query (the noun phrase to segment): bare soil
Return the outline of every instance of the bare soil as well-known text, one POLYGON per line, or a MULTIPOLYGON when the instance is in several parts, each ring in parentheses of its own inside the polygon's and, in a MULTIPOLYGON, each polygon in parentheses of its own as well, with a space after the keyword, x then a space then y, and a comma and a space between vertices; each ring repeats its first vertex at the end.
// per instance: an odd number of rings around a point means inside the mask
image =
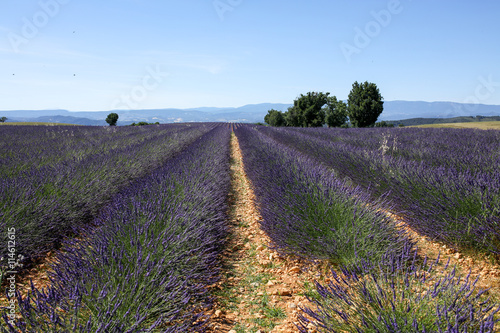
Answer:
POLYGON ((213 316, 208 332, 228 332, 232 333, 249 332, 297 332, 298 317, 301 312, 300 308, 309 305, 304 293, 308 286, 312 288, 314 280, 323 278, 321 272, 325 267, 320 264, 313 266, 296 258, 279 256, 277 252, 270 249, 271 241, 260 228, 261 217, 255 203, 255 198, 250 182, 245 173, 240 149, 236 136, 232 135, 231 142, 231 190, 229 196, 229 212, 232 234, 223 257, 226 272, 215 288, 218 294, 214 308, 209 312, 213 316))
POLYGON ((500 268, 494 257, 471 252, 458 251, 458 250, 421 235, 405 223, 403 217, 389 213, 394 222, 406 230, 413 239, 417 241, 418 253, 422 258, 426 256, 430 259, 435 260, 439 255, 441 264, 445 265, 448 261, 450 266, 456 266, 460 274, 465 276, 470 273, 471 281, 478 279, 476 286, 482 289, 489 289, 488 294, 492 296, 498 302, 500 302, 500 268))

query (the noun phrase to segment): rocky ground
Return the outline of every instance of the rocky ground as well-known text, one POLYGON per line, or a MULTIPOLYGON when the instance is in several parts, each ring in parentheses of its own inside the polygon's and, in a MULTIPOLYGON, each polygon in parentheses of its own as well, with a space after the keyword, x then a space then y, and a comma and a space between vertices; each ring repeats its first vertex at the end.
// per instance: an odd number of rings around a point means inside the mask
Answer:
POLYGON ((313 288, 315 279, 322 279, 322 265, 303 262, 296 258, 279 256, 277 252, 269 248, 270 240, 260 228, 260 216, 254 202, 254 195, 243 167, 241 152, 236 138, 233 134, 231 142, 232 152, 231 170, 232 186, 229 198, 230 209, 229 213, 232 230, 230 242, 224 254, 224 273, 220 282, 215 287, 217 298, 216 303, 210 314, 214 317, 209 327, 209 332, 227 332, 231 333, 250 332, 296 332, 300 308, 309 305, 304 293, 313 288))

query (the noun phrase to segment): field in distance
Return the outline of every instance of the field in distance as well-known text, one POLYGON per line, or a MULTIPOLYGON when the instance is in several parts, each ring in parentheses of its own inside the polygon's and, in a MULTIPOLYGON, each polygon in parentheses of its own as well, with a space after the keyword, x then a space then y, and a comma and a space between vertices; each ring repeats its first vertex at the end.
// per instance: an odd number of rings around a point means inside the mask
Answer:
POLYGON ((488 129, 495 129, 499 130, 500 128, 500 121, 489 121, 487 122, 473 122, 453 123, 431 124, 421 125, 415 126, 413 127, 430 128, 440 128, 444 127, 449 128, 465 128, 488 129))

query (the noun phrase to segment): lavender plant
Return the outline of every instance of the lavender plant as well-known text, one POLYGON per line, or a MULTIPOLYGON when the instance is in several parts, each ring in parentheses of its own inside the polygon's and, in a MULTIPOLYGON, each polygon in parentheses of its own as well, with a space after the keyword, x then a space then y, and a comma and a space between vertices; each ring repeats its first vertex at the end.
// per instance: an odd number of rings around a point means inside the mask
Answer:
POLYGON ((445 332, 451 333, 468 332, 495 332, 495 325, 498 321, 495 316, 500 309, 499 305, 490 300, 486 295, 486 290, 476 290, 477 279, 473 282, 469 276, 459 277, 454 267, 439 267, 439 256, 435 262, 419 261, 415 253, 414 261, 410 264, 401 261, 401 257, 393 256, 389 264, 380 265, 372 261, 366 261, 351 269, 344 268, 338 272, 332 271, 332 281, 327 284, 316 283, 317 295, 308 299, 316 306, 305 308, 300 320, 299 331, 306 333, 312 324, 319 332, 445 332))
POLYGON ((207 133, 181 153, 150 174, 141 178, 115 196, 111 202, 102 209, 94 223, 98 227, 79 241, 67 241, 55 267, 51 288, 42 291, 32 287, 33 291, 27 298, 17 297, 22 317, 9 331, 36 332, 142 332, 146 331, 181 332, 202 330, 206 318, 202 314, 202 310, 211 302, 206 288, 217 280, 219 268, 218 258, 226 236, 226 198, 229 188, 229 131, 226 127, 218 126, 207 133))

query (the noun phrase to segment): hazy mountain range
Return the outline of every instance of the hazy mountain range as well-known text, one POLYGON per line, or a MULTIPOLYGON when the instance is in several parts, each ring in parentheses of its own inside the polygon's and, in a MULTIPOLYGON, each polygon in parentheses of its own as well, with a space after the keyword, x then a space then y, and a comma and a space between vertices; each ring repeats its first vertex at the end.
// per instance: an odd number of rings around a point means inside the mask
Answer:
MULTIPOLYGON (((164 123, 185 122, 248 122, 252 123, 264 121, 264 117, 269 109, 274 109, 285 111, 293 104, 267 103, 262 103, 233 108, 204 107, 187 109, 176 109, 172 108, 162 109, 132 110, 119 110, 91 112, 87 111, 47 110, 24 110, 0 111, 0 117, 4 116, 8 118, 7 122, 42 122, 67 123, 85 125, 107 125, 105 119, 110 112, 116 112, 119 116, 118 125, 128 125, 139 121, 164 123)), ((384 110, 378 120, 399 120, 413 118, 447 118, 463 116, 500 116, 500 105, 468 104, 449 102, 392 101, 384 101, 384 110)))

